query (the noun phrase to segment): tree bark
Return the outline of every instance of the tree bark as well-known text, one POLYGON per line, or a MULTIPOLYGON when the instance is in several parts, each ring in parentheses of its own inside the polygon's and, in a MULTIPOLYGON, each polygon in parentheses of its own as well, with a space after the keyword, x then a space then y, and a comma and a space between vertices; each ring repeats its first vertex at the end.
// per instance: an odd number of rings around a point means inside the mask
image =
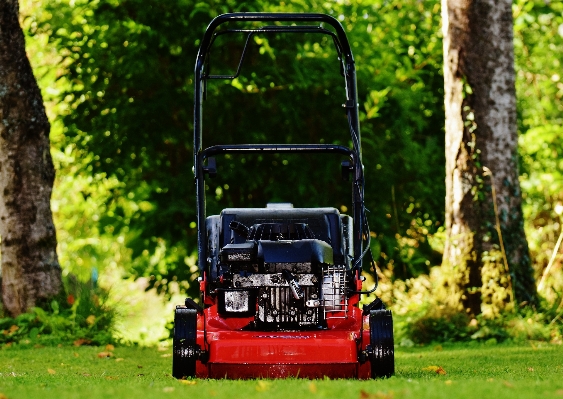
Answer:
POLYGON ((61 270, 56 252, 56 235, 50 207, 50 199, 55 172, 50 152, 49 135, 50 127, 45 111, 41 95, 25 52, 25 41, 18 19, 19 5, 17 0, 1 0, 0 5, 0 226, 1 248, 2 296, 4 310, 14 317, 48 300, 61 291, 61 270))
POLYGON ((446 274, 447 302, 458 310, 465 310, 468 314, 496 313, 510 304, 513 298, 518 302, 536 303, 537 297, 527 242, 524 231, 518 170, 512 4, 512 0, 442 0, 446 126, 446 242, 442 266, 446 274), (501 241, 496 226, 493 192, 493 184, 508 268, 508 274, 503 258, 501 241), (491 174, 483 173, 490 168, 491 174))

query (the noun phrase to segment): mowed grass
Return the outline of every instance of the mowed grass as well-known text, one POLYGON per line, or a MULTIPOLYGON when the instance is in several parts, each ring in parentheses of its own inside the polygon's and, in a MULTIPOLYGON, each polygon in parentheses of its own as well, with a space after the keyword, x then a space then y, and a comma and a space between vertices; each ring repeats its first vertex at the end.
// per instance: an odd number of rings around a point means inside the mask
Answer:
POLYGON ((354 380, 236 380, 195 380, 180 382, 170 376, 171 366, 170 353, 151 348, 116 347, 109 358, 97 356, 101 352, 107 352, 106 348, 88 347, 36 348, 7 348, 0 350, 0 398, 16 399, 77 398, 209 398, 213 399, 228 398, 340 398, 368 399, 425 398, 495 398, 563 398, 563 347, 553 345, 533 346, 464 346, 459 344, 451 346, 435 346, 396 350, 397 375, 387 380, 358 381, 354 380), (440 373, 436 372, 436 367, 441 367, 440 373))

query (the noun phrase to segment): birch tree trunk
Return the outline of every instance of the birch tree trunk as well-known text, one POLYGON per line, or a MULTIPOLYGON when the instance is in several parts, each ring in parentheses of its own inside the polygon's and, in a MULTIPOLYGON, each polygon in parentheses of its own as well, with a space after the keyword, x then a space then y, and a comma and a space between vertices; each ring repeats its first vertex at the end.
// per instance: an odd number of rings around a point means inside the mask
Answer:
POLYGON ((41 95, 25 52, 25 40, 18 20, 19 6, 17 0, 1 0, 0 5, 0 226, 1 248, 2 296, 4 310, 14 317, 47 300, 61 292, 61 272, 56 252, 56 235, 50 208, 50 199, 54 177, 54 169, 50 153, 49 136, 50 127, 42 101, 41 95))
POLYGON ((446 128, 446 228, 447 236, 443 260, 443 267, 446 275, 447 303, 456 310, 463 310, 470 314, 494 314, 512 304, 513 300, 535 304, 537 299, 527 242, 523 228, 520 187, 518 178, 516 110, 512 7, 512 0, 442 0, 446 128), (492 194, 496 194, 497 213, 495 211, 492 194), (497 234, 497 215, 502 235, 497 234))

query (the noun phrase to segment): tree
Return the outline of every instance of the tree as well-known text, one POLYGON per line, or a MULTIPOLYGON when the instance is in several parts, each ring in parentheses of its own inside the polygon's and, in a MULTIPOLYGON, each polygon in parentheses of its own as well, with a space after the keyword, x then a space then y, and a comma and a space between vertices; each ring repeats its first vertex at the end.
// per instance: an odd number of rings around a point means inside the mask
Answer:
POLYGON ((5 0, 0 3, 0 121, 0 227, 2 265, 2 297, 4 309, 14 317, 58 294, 61 289, 61 272, 56 252, 56 234, 50 207, 50 198, 55 174, 50 152, 49 135, 50 127, 42 101, 41 95, 25 52, 25 39, 18 20, 18 0, 5 0))
POLYGON ((472 314, 487 313, 495 314, 514 299, 518 302, 536 303, 536 294, 528 247, 524 231, 520 189, 518 177, 517 140, 512 5, 512 0, 442 0, 444 44, 444 67, 446 126, 446 224, 447 236, 442 266, 446 272, 449 305, 472 314))

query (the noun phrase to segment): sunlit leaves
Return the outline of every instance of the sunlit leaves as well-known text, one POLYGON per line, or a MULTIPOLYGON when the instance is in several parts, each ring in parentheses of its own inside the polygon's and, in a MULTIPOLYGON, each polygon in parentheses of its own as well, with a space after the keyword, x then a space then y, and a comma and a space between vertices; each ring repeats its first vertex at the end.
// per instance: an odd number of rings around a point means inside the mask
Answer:
MULTIPOLYGON (((87 278, 93 268, 125 264, 133 275, 150 277, 151 284, 165 288, 170 281, 189 279, 194 261, 189 260, 195 248, 195 202, 192 181, 192 105, 193 65, 200 38, 209 21, 219 13, 241 11, 323 12, 337 17, 348 31, 358 68, 358 86, 367 181, 367 204, 376 245, 384 263, 396 264, 398 275, 406 276, 427 271, 431 249, 423 243, 425 234, 434 232, 443 215, 443 123, 439 2, 410 0, 405 2, 361 1, 316 3, 308 1, 292 1, 283 4, 258 0, 247 2, 226 1, 220 4, 187 0, 172 2, 131 0, 119 1, 100 0, 95 2, 61 0, 52 4, 45 3, 43 14, 37 21, 38 31, 49 33, 50 43, 58 49, 60 78, 53 96, 62 104, 60 113, 65 135, 57 142, 63 153, 58 161, 67 168, 58 188, 70 194, 55 200, 55 209, 62 217, 62 261, 67 269, 87 278), (424 219, 426 233, 410 235, 407 256, 399 238, 406 235, 413 219, 424 219)), ((345 99, 339 65, 330 38, 314 35, 285 37, 256 35, 240 77, 232 82, 210 81, 204 113, 204 145, 239 142, 320 143, 349 144, 348 124, 341 106, 345 99)), ((351 208, 349 187, 339 183, 339 160, 321 161, 314 157, 273 158, 249 157, 219 160, 220 178, 210 183, 209 214, 230 206, 263 206, 269 201, 292 201, 297 206, 330 206, 351 208)), ((242 45, 227 41, 223 49, 219 45, 214 49, 211 70, 220 71, 221 63, 238 65, 242 45)))
MULTIPOLYGON (((563 54, 563 3, 559 2, 536 1, 516 1, 513 7, 515 22, 515 42, 519 123, 522 183, 525 205, 524 209, 527 222, 527 233, 538 276, 550 258, 561 227, 561 220, 554 211, 557 205, 563 203, 563 127, 563 80, 562 76, 563 54)), ((549 282, 559 291, 563 283, 560 277, 549 282)), ((547 289, 547 295, 555 300, 555 294, 547 289)))

